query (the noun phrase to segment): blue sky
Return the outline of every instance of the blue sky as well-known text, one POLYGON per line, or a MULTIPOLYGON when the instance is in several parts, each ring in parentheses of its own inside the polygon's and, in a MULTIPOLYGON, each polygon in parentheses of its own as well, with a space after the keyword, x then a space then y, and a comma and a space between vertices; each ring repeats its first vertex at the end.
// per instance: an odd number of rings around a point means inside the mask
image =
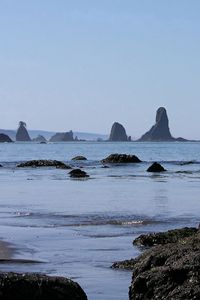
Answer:
POLYGON ((151 127, 155 120, 155 112, 160 105, 166 107, 170 121, 171 132, 175 137, 182 136, 188 138, 200 138, 200 121, 199 117, 200 105, 199 81, 200 77, 200 20, 199 16, 200 8, 200 0, 95 0, 0 0, 0 99, 1 103, 0 118, 0 128, 16 128, 19 120, 27 122, 28 128, 61 131, 69 130, 108 133, 114 120, 122 123, 126 128, 128 134, 137 138, 151 127))

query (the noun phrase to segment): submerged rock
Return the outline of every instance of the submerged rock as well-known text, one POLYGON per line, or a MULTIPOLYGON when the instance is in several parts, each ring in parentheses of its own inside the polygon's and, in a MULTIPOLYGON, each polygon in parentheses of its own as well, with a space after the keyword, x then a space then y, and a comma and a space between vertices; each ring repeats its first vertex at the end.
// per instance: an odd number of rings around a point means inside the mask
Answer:
POLYGON ((67 132, 65 132, 57 133, 51 137, 49 141, 52 142, 61 142, 74 141, 73 134, 73 132, 71 131, 67 132))
POLYGON ((29 141, 27 142, 31 141, 31 139, 26 128, 26 123, 22 121, 19 122, 19 127, 16 134, 16 141, 29 141))
POLYGON ((71 169, 71 167, 60 161, 54 160, 31 160, 23 163, 19 163, 21 164, 17 165, 17 167, 54 167, 64 169, 71 169))
POLYGON ((19 300, 55 300, 87 300, 87 296, 79 284, 69 279, 62 277, 52 277, 44 275, 36 274, 32 273, 22 274, 13 273, 9 272, 10 273, 0 273, 0 297, 4 300, 8 300, 12 299, 19 300))
POLYGON ((70 176, 70 177, 75 178, 88 178, 89 176, 86 172, 80 169, 74 169, 69 172, 70 176))
POLYGON ((73 157, 72 160, 87 160, 87 158, 83 156, 75 156, 77 157, 73 157))
POLYGON ((109 138, 109 141, 128 141, 128 139, 125 128, 120 123, 116 122, 112 125, 112 126, 109 138))
POLYGON ((162 172, 166 171, 163 166, 156 162, 154 162, 147 170, 147 172, 162 172))
POLYGON ((2 134, 1 132, 0 137, 0 143, 9 142, 13 142, 9 136, 5 134, 2 134))
POLYGON ((156 245, 163 245, 169 243, 175 243, 179 241, 184 239, 193 235, 197 233, 198 231, 198 229, 194 227, 185 227, 185 228, 170 230, 166 232, 162 232, 146 234, 141 235, 133 241, 133 244, 138 246, 142 246, 149 247, 156 245))
POLYGON ((163 107, 161 107, 157 110, 156 115, 156 121, 155 125, 152 126, 150 130, 143 135, 142 136, 139 140, 140 141, 173 141, 175 140, 170 133, 169 124, 167 113, 165 108, 163 107))
POLYGON ((142 161, 138 158, 138 157, 134 155, 120 154, 112 154, 110 155, 101 161, 103 163, 138 163, 142 161))

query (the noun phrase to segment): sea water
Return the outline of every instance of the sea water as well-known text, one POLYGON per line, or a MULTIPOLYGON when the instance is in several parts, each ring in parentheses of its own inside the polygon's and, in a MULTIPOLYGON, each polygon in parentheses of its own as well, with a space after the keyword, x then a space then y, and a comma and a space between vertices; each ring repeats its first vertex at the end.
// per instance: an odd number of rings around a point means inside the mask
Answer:
POLYGON ((69 277, 78 282, 86 292, 89 300, 128 299, 128 289, 131 282, 131 272, 111 269, 112 262, 136 257, 141 251, 131 243, 138 235, 150 232, 164 231, 185 226, 198 226, 200 219, 200 143, 189 142, 185 143, 176 142, 166 143, 140 143, 132 142, 126 143, 92 142, 70 142, 66 143, 51 143, 47 144, 23 143, 0 144, 0 162, 3 166, 0 170, 0 239, 10 242, 17 250, 14 257, 18 259, 25 259, 34 261, 29 263, 24 262, 0 263, 0 268, 4 271, 27 272, 36 272, 69 277), (74 167, 81 167, 91 176, 85 180, 70 179, 67 169, 43 168, 16 168, 18 163, 34 159, 53 159, 60 160, 74 167), (143 163, 115 165, 103 169, 100 160, 112 153, 123 153, 137 155, 143 163), (168 171, 158 174, 145 172, 153 161, 160 162, 168 171), (71 158, 77 155, 83 155, 87 157, 88 161, 72 161, 71 158))

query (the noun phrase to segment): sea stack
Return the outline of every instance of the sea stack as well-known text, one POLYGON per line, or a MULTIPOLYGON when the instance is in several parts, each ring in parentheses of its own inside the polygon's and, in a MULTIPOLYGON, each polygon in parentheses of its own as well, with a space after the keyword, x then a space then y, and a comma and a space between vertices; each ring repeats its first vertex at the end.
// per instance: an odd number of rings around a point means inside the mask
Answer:
POLYGON ((120 123, 116 122, 112 125, 112 126, 109 138, 109 141, 128 141, 128 139, 125 128, 120 123))
POLYGON ((170 133, 169 124, 167 113, 165 108, 164 107, 160 107, 157 111, 156 116, 156 121, 155 125, 153 125, 151 129, 143 135, 142 136, 139 140, 140 141, 173 141, 175 140, 170 133))
POLYGON ((1 133, 0 136, 0 143, 8 142, 12 142, 12 141, 10 137, 8 135, 4 134, 1 133))
POLYGON ((31 141, 31 139, 26 128, 26 123, 22 121, 19 122, 19 127, 16 134, 16 141, 27 141, 25 142, 29 141, 27 142, 31 141))
POLYGON ((52 142, 63 142, 74 141, 73 135, 73 131, 72 130, 68 132, 58 133, 57 133, 51 137, 49 141, 52 142))

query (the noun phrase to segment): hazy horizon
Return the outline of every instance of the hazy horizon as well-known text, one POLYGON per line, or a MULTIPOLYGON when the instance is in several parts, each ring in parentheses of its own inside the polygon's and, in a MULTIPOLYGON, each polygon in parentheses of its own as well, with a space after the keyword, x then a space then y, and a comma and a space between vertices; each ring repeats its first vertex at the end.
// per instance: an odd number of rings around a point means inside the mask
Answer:
POLYGON ((20 120, 26 121, 28 129, 44 130, 57 132, 70 130, 103 134, 109 134, 112 124, 116 121, 122 124, 126 129, 128 135, 137 138, 147 131, 155 122, 156 111, 161 105, 167 109, 171 134, 175 137, 183 137, 189 139, 200 139, 199 122, 199 86, 200 71, 199 64, 200 42, 200 21, 199 16, 200 2, 196 0, 163 0, 142 0, 138 1, 130 0, 104 0, 100 1, 84 0, 65 1, 13 0, 2 0, 0 4, 0 25, 1 39, 0 62, 0 96, 1 102, 0 121, 0 128, 13 130, 17 127, 20 120))

